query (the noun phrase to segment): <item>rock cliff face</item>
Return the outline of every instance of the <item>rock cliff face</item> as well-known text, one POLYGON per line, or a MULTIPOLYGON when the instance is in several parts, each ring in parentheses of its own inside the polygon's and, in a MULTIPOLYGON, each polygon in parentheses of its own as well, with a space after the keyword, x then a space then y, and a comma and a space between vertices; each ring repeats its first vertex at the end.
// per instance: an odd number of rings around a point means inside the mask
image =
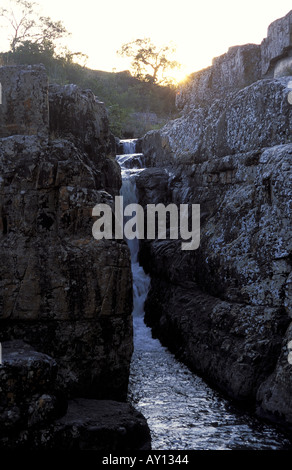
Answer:
MULTIPOLYGON (((36 351, 33 355, 48 369, 39 391, 31 389, 32 397, 28 397, 30 386, 26 385, 23 402, 19 405, 19 395, 3 387, 10 399, 1 401, 1 413, 10 416, 11 409, 16 409, 15 428, 9 431, 18 443, 16 432, 25 423, 30 428, 37 418, 42 425, 61 414, 53 411, 60 408, 56 396, 125 400, 132 352, 132 281, 129 251, 125 242, 97 241, 92 236, 92 209, 99 202, 111 203, 121 186, 120 168, 113 158, 115 154, 114 139, 110 132, 105 108, 90 91, 83 91, 75 86, 49 86, 43 66, 31 67, 0 67, 0 81, 2 85, 3 103, 0 107, 1 128, 0 151, 0 277, 1 281, 0 300, 0 338, 1 342, 23 341, 36 351), (58 392, 46 387, 54 372, 57 382, 50 386, 58 392), (45 419, 38 410, 33 412, 41 399, 45 419)), ((30 376, 30 368, 23 352, 23 376, 30 376)), ((3 365, 10 370, 10 358, 3 352, 3 365)), ((30 433, 26 442, 33 445, 30 433)), ((36 365, 34 376, 40 376, 36 365)), ((8 441, 2 433, 2 444, 8 441)), ((18 387, 23 392, 23 382, 18 387)))
MULTIPOLYGON (((181 242, 174 240, 147 241, 141 244, 140 258, 145 268, 151 275, 151 287, 146 304, 146 321, 165 344, 190 366, 233 398, 256 405, 258 414, 291 427, 292 366, 288 361, 288 343, 291 339, 291 281, 292 121, 292 109, 288 99, 290 77, 258 79, 258 70, 253 68, 254 60, 263 49, 263 45, 231 49, 226 56, 215 61, 208 73, 217 82, 209 82, 207 91, 203 72, 193 76, 191 84, 182 94, 184 109, 182 116, 159 131, 150 132, 144 137, 142 145, 146 160, 153 166, 141 173, 137 183, 141 204, 161 202, 161 187, 165 187, 166 202, 200 204, 201 212, 201 246, 195 251, 181 251, 181 242), (230 71, 232 61, 238 62, 240 74, 230 71), (248 79, 245 72, 250 64, 248 79), (234 74, 236 81, 228 73, 234 74)), ((273 34, 265 43, 265 64, 270 50, 270 63, 291 50, 291 13, 270 27, 269 32, 281 29, 283 33, 276 46, 273 34), (284 41, 290 36, 289 45, 284 41)))
POLYGON ((291 75, 292 61, 292 9, 286 16, 273 22, 269 27, 267 36, 260 45, 251 44, 231 47, 226 54, 213 59, 212 66, 206 68, 189 76, 187 81, 182 85, 177 95, 176 105, 179 109, 210 105, 217 99, 224 99, 226 95, 242 89, 255 82, 264 78, 276 78, 291 75))

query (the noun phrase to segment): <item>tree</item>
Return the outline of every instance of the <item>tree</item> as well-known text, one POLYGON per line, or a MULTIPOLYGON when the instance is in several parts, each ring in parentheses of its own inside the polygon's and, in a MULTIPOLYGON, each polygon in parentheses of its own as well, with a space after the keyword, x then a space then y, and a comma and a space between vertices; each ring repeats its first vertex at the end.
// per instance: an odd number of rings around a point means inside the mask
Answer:
POLYGON ((53 21, 50 17, 42 16, 38 16, 36 9, 37 5, 35 2, 31 2, 24 0, 10 0, 10 7, 6 8, 0 8, 0 18, 5 21, 1 22, 8 24, 10 29, 10 48, 13 53, 15 53, 17 48, 24 45, 28 46, 28 43, 36 44, 43 49, 53 49, 55 41, 68 34, 64 26, 61 21, 53 21))
POLYGON ((161 83, 169 82, 169 78, 164 75, 172 69, 179 68, 180 64, 175 60, 171 60, 170 58, 175 51, 175 46, 164 46, 158 47, 152 43, 150 38, 145 38, 143 39, 139 39, 123 44, 120 50, 116 51, 120 56, 132 58, 131 68, 134 76, 145 81, 163 84, 161 83))

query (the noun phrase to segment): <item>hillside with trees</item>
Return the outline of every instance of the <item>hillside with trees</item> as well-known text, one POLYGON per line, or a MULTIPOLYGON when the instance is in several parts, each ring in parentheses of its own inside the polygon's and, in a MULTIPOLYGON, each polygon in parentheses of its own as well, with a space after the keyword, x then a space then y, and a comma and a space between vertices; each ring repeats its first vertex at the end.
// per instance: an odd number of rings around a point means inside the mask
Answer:
MULTIPOLYGON (((139 74, 128 71, 120 72, 107 72, 96 70, 92 70, 86 67, 86 56, 81 52, 73 52, 59 45, 59 40, 69 35, 69 34, 62 22, 53 20, 49 17, 40 16, 37 11, 37 4, 22 0, 10 0, 10 8, 0 8, 0 27, 6 27, 8 31, 10 50, 0 52, 0 65, 37 64, 41 63, 45 66, 51 83, 67 84, 74 83, 85 89, 90 88, 99 99, 104 102, 108 110, 111 130, 116 136, 123 138, 140 137, 149 130, 159 128, 175 115, 175 98, 176 88, 174 84, 156 80, 156 74, 153 80, 149 79, 149 75, 141 73, 142 68, 135 64, 139 69, 139 74)), ((166 65, 167 47, 160 59, 160 68, 166 65)), ((144 47, 144 55, 141 62, 141 66, 145 60, 145 41, 141 43, 144 47)), ((147 43, 153 53, 154 45, 147 43)))

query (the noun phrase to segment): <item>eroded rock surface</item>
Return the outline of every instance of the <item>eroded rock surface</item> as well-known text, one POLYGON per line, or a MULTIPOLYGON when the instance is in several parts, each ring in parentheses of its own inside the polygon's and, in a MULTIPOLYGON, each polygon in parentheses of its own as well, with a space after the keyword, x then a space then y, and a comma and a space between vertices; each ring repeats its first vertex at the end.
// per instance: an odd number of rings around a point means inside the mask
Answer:
POLYGON ((126 396, 128 368, 132 351, 131 298, 131 278, 130 263, 127 246, 113 241, 95 241, 91 234, 93 219, 91 215, 92 209, 97 202, 111 200, 111 195, 101 188, 99 173, 70 141, 54 141, 44 147, 36 137, 17 136, 4 139, 0 142, 2 183, 1 200, 2 228, 1 239, 1 335, 3 340, 12 337, 23 338, 37 348, 57 358, 64 369, 64 380, 77 392, 102 397, 118 398, 126 396))
POLYGON ((29 66, 21 68, 17 66, 7 66, 5 67, 0 67, 0 82, 2 86, 2 103, 0 106, 0 138, 15 135, 38 135, 48 139, 49 123, 48 100, 48 80, 47 75, 43 66, 29 66))
POLYGON ((191 74, 185 82, 181 85, 178 93, 176 102, 179 109, 186 109, 190 110, 193 106, 197 107, 202 106, 210 106, 218 99, 225 99, 228 94, 242 89, 259 80, 266 78, 277 78, 291 75, 292 65, 292 9, 285 17, 278 19, 271 24, 268 29, 267 36, 260 45, 252 44, 230 47, 227 53, 213 59, 212 65, 201 71, 191 74))
POLYGON ((66 389, 61 385, 58 364, 52 357, 36 351, 28 344, 20 340, 14 340, 2 343, 3 355, 4 359, 0 368, 0 385, 1 389, 0 406, 0 449, 37 450, 92 450, 117 452, 135 450, 149 450, 151 445, 149 429, 143 416, 127 403, 105 400, 78 398, 67 401, 66 396, 66 389))
MULTIPOLYGON (((241 89, 230 80, 228 94, 206 106, 209 96, 201 82, 204 72, 193 78, 194 95, 185 94, 184 112, 180 118, 171 122, 159 131, 152 131, 144 137, 142 145, 146 160, 151 162, 150 168, 140 174, 137 184, 142 204, 158 202, 167 176, 167 202, 178 204, 201 204, 201 242, 198 250, 187 252, 181 250, 181 241, 169 240, 146 241, 141 243, 140 259, 152 278, 150 293, 146 302, 146 320, 156 335, 190 366, 232 397, 245 402, 256 404, 258 413, 291 428, 291 365, 288 361, 288 343, 291 339, 291 279, 292 123, 292 108, 288 101, 290 77, 261 79, 241 89), (156 186, 152 184, 159 173, 158 168, 162 174, 156 186), (200 93, 207 99, 203 104, 198 97, 200 93)), ((215 60, 210 72, 214 78, 218 75, 219 85, 209 87, 214 94, 226 85, 218 70, 219 63, 224 78, 223 61, 243 52, 245 48, 232 50, 225 59, 215 60)), ((280 24, 290 24, 291 12, 280 24)), ((236 81, 244 83, 245 77, 240 75, 236 81)), ((247 47, 251 54, 255 52, 251 46, 247 47)), ((285 29, 286 38, 290 30, 285 29)))
MULTIPOLYGON (((3 348, 3 366, 0 366, 2 389, 5 393, 1 399, 2 445, 35 445, 39 446, 47 440, 43 437, 34 438, 29 430, 50 425, 50 446, 53 445, 54 421, 60 415, 56 388, 66 397, 78 396, 97 399, 122 401, 126 399, 130 362, 133 348, 132 329, 132 279, 129 250, 125 242, 108 240, 96 241, 92 235, 92 209, 100 201, 111 205, 121 186, 120 168, 114 160, 115 140, 109 130, 106 108, 89 90, 83 91, 75 86, 49 86, 43 66, 31 67, 0 67, 0 80, 2 84, 3 104, 0 108, 1 127, 0 142, 0 341, 10 343, 9 349, 3 348), (5 434, 6 427, 13 436, 12 442, 5 434), (22 346, 22 341, 31 346, 22 346)), ((82 442, 85 447, 86 436, 81 428, 82 442)), ((95 435, 88 438, 91 443, 97 439, 95 435)), ((110 411, 114 417, 114 404, 110 411)), ((86 419, 82 426, 88 426, 86 419)))

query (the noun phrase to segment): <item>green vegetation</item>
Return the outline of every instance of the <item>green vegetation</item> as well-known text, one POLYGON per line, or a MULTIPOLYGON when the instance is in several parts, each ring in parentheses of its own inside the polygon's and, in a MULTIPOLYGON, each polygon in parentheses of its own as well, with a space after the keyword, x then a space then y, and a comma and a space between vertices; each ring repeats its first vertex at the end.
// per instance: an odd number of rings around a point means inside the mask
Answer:
POLYGON ((108 109, 111 129, 115 136, 122 138, 140 137, 149 130, 160 127, 173 117, 175 112, 175 85, 163 86, 142 76, 134 77, 127 71, 114 73, 88 69, 79 62, 86 61, 86 56, 80 52, 72 52, 65 48, 58 48, 58 40, 69 34, 60 21, 54 22, 51 18, 39 16, 36 10, 36 4, 23 0, 10 0, 10 9, 0 8, 0 27, 9 25, 9 32, 10 50, 6 52, 0 52, 0 65, 38 64, 42 63, 46 68, 51 83, 65 84, 74 83, 84 89, 91 89, 98 98, 103 101, 108 109))

